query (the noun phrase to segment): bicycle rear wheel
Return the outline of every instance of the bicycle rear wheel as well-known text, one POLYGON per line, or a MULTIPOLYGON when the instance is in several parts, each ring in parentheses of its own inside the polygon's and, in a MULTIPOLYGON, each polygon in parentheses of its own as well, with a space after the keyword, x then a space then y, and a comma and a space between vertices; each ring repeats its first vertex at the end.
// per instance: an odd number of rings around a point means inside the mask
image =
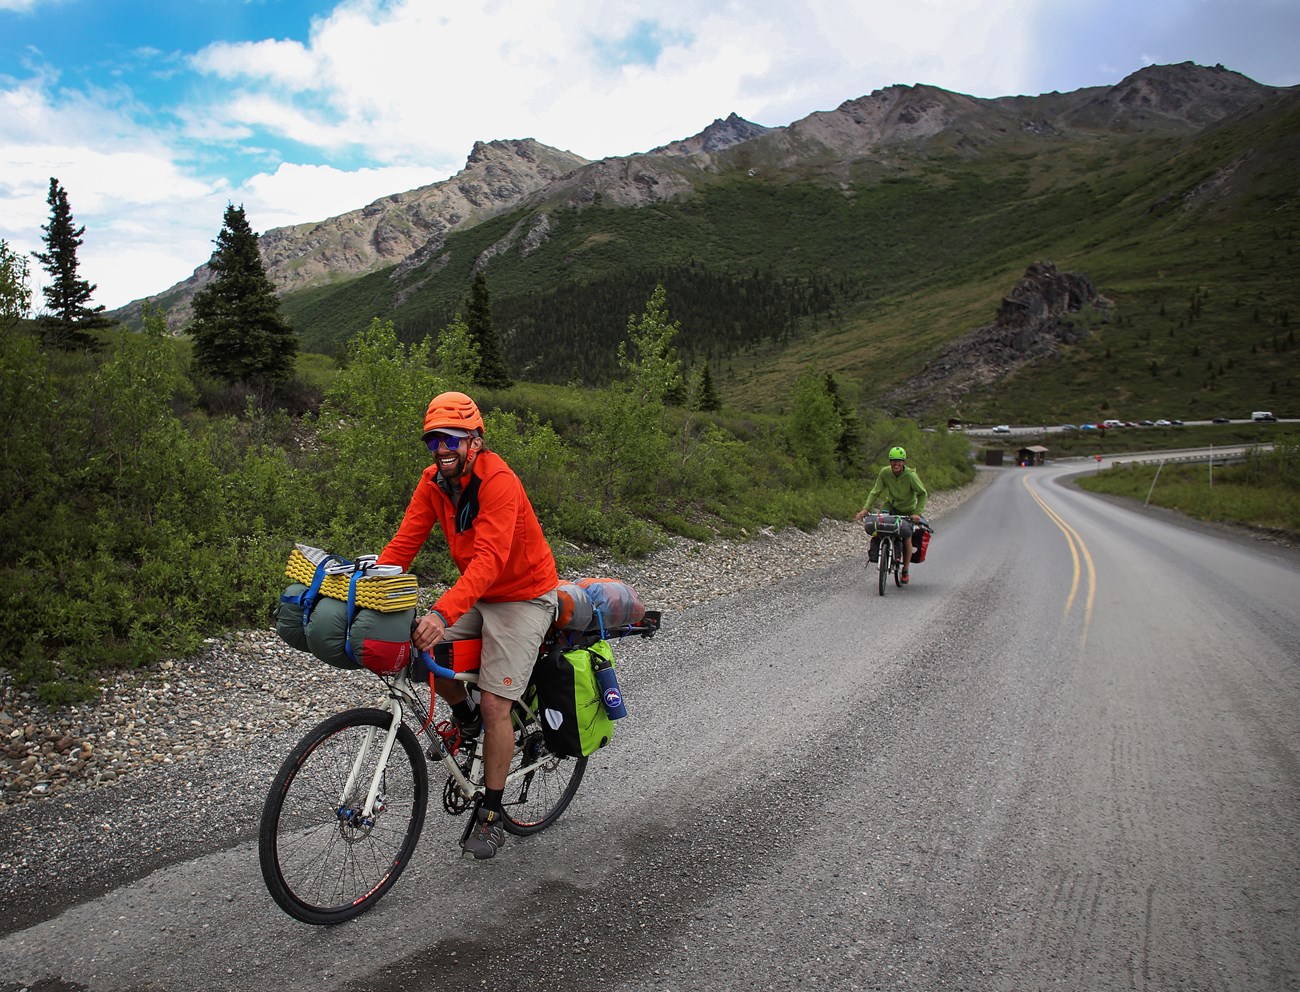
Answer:
POLYGON ((503 799, 504 827, 511 834, 522 835, 537 833, 555 822, 567 807, 578 790, 588 763, 588 757, 569 757, 555 754, 548 749, 540 724, 520 706, 516 711, 522 725, 516 732, 516 746, 503 799))
POLYGON ((380 779, 380 788, 370 816, 362 815, 392 716, 382 709, 352 709, 329 718, 313 728, 291 752, 274 780, 263 809, 259 837, 259 858, 265 883, 277 904, 288 914, 305 923, 325 925, 345 921, 372 907, 394 884, 412 856, 426 816, 429 772, 413 730, 402 724, 380 779))
POLYGON ((879 595, 883 597, 886 592, 888 577, 890 572, 892 557, 892 540, 882 537, 879 548, 879 595))

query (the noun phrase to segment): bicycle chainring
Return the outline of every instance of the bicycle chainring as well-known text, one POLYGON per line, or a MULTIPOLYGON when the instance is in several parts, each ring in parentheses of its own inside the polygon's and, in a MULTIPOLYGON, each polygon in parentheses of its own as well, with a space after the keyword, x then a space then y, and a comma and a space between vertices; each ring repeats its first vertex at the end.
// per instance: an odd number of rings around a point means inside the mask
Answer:
POLYGON ((444 785, 442 799, 444 810, 451 815, 460 815, 470 808, 473 800, 465 798, 459 791, 456 781, 453 777, 448 776, 444 785))

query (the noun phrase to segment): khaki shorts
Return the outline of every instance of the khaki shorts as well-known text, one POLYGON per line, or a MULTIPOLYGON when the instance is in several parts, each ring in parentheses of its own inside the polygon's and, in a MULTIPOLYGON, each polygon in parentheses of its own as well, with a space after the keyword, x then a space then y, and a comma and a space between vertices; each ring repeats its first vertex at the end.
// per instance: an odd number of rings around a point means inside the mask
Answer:
POLYGON ((527 601, 492 603, 480 601, 445 631, 444 639, 448 641, 482 638, 482 649, 478 688, 507 699, 518 700, 526 689, 543 639, 557 615, 557 592, 551 591, 541 597, 527 601))

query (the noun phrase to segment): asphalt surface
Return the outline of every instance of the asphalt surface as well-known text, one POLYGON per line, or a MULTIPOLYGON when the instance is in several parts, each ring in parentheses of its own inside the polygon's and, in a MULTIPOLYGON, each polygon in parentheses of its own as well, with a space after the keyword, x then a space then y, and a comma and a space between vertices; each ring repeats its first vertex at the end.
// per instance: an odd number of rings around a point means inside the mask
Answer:
POLYGON ((621 680, 631 713, 614 745, 593 758, 581 791, 558 825, 534 838, 512 838, 494 862, 461 862, 454 844, 458 823, 432 808, 413 866, 373 912, 330 930, 303 926, 283 915, 266 895, 256 863, 255 823, 270 774, 295 735, 289 729, 232 770, 189 769, 185 794, 211 807, 220 832, 174 839, 161 816, 178 792, 100 798, 103 808, 66 811, 68 831, 121 831, 123 858, 32 877, 44 905, 11 915, 0 941, 0 990, 294 990, 575 989, 641 990, 892 989, 1284 990, 1300 988, 1300 576, 1294 554, 1081 493, 1060 480, 1066 469, 1002 470, 993 484, 946 518, 912 584, 881 597, 864 560, 671 616, 656 639, 620 646, 621 680))

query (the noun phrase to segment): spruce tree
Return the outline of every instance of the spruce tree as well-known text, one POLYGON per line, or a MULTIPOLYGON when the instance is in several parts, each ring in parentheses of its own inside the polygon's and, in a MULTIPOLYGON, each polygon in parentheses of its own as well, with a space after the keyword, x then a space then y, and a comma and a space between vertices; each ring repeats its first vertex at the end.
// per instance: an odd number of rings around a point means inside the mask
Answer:
POLYGON ((837 381, 832 373, 826 372, 824 380, 825 391, 830 398, 834 409, 839 418, 840 432, 836 440, 836 458, 842 469, 851 470, 856 463, 860 441, 857 416, 840 395, 837 381))
POLYGON ((466 322, 472 341, 478 346, 479 366, 474 379, 475 384, 492 389, 509 388, 513 383, 504 360, 492 318, 489 294, 484 274, 480 271, 475 276, 465 302, 466 322))
POLYGON ((697 395, 695 401, 695 409, 704 412, 718 412, 721 407, 721 402, 714 385, 709 363, 707 361, 703 363, 698 383, 697 395))
POLYGON ((298 344, 294 329, 282 318, 272 282, 266 274, 258 248, 258 235, 249 226, 242 206, 227 205, 223 227, 215 241, 217 248, 208 265, 216 278, 192 298, 194 320, 189 329, 194 341, 194 367, 202 374, 233 383, 272 387, 293 377, 298 344))
POLYGON ((96 286, 78 277, 77 249, 82 245, 85 226, 76 227, 66 192, 56 178, 51 177, 47 201, 51 209, 50 223, 42 226, 47 252, 31 252, 51 278, 51 283, 42 289, 48 311, 39 321, 46 343, 68 350, 95 347, 97 342, 88 331, 109 326, 113 323, 103 316, 104 306, 88 306, 96 286))

